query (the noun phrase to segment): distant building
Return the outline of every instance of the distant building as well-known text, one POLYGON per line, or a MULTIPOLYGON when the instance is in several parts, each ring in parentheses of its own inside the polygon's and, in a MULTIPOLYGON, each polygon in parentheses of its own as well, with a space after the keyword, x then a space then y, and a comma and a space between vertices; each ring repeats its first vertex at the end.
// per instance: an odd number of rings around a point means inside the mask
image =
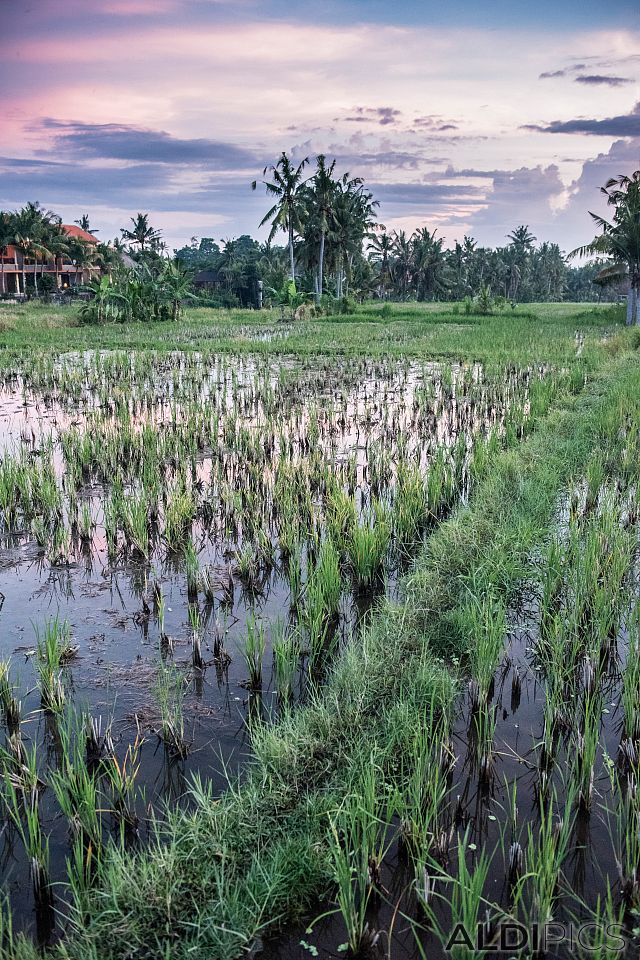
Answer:
MULTIPOLYGON (((48 275, 55 277, 57 288, 64 289, 80 286, 100 272, 100 268, 95 265, 76 263, 68 255, 52 260, 45 261, 23 256, 22 251, 17 247, 10 245, 0 251, 0 294, 25 294, 24 282, 30 285, 30 278, 48 275)), ((89 245, 94 246, 98 243, 96 237, 76 225, 62 224, 62 229, 69 238, 83 241, 89 245)))
POLYGON ((223 277, 220 272, 213 269, 207 269, 198 272, 193 279, 193 285, 196 290, 202 292, 210 292, 219 290, 223 283, 223 277))

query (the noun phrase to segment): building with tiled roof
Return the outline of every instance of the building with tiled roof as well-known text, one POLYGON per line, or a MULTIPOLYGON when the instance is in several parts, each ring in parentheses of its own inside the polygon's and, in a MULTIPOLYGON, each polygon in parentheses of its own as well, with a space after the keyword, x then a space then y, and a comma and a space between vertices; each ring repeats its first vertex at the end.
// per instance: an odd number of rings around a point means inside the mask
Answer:
MULTIPOLYGON (((24 255, 17 246, 10 245, 0 250, 0 295, 24 295, 26 286, 34 286, 42 275, 54 276, 56 285, 60 289, 67 289, 80 286, 100 272, 100 268, 67 254, 53 260, 34 259, 24 255)), ((82 242, 95 248, 98 242, 96 237, 74 224, 62 224, 61 228, 70 239, 82 242)))

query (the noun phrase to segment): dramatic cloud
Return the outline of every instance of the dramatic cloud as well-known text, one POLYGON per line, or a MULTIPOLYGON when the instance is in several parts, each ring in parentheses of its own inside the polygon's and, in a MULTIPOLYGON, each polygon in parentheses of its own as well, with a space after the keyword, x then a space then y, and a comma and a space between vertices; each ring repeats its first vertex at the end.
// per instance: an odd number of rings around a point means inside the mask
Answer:
MULTIPOLYGON (((621 158, 607 153, 613 142, 637 136, 639 116, 631 98, 612 109, 610 92, 616 85, 621 96, 640 68, 640 39, 632 17, 638 0, 621 0, 605 11, 597 0, 542 0, 534 9, 523 0, 435 5, 413 0, 390 6, 386 0, 328 0, 314 7, 283 0, 109 0, 92 4, 82 0, 37 0, 38 16, 26 17, 19 3, 5 5, 0 39, 3 104, 0 139, 0 208, 14 208, 34 198, 71 220, 88 211, 104 237, 113 236, 137 210, 148 211, 171 245, 180 245, 192 235, 265 235, 257 228, 269 202, 263 191, 251 192, 249 183, 285 149, 296 159, 322 152, 337 160, 337 170, 363 176, 380 203, 380 219, 391 228, 437 227, 449 242, 472 230, 481 243, 500 242, 516 223, 530 221, 536 235, 564 243, 589 192, 581 173, 601 148, 600 172, 621 158), (570 146, 548 133, 573 133, 570 146)), ((610 169, 602 179, 632 167, 610 169)))
POLYGON ((258 161, 256 155, 233 144, 201 138, 195 139, 180 139, 162 131, 154 131, 121 124, 96 124, 77 121, 66 122, 44 117, 32 129, 52 132, 55 151, 63 150, 69 155, 78 158, 91 158, 130 161, 150 161, 163 164, 203 164, 214 170, 243 167, 252 168, 258 161))
POLYGON ((598 119, 579 118, 566 121, 554 121, 546 125, 530 124, 523 125, 522 129, 534 132, 552 133, 579 134, 613 137, 640 137, 640 103, 638 103, 630 113, 598 120, 598 119))

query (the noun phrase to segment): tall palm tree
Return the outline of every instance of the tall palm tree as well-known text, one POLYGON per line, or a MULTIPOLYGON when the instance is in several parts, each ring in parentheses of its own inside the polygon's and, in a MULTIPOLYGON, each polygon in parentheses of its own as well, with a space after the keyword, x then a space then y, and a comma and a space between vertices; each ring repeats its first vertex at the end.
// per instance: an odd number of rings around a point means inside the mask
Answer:
POLYGON ((333 177, 335 166, 335 158, 327 167, 325 155, 321 154, 316 159, 316 171, 312 180, 311 200, 315 217, 318 223, 320 236, 317 269, 316 292, 316 298, 319 302, 323 292, 323 280, 324 258, 326 238, 334 217, 337 192, 337 184, 333 177))
POLYGON ((570 256, 604 255, 612 261, 611 268, 625 269, 629 280, 629 295, 627 299, 627 324, 640 324, 640 170, 636 170, 631 176, 623 175, 610 179, 600 191, 607 197, 607 203, 615 209, 611 222, 590 211, 590 215, 601 232, 592 242, 573 251, 570 256))
MULTIPOLYGON (((276 164, 266 166, 263 171, 263 177, 270 173, 271 181, 262 181, 269 196, 275 198, 275 202, 260 222, 260 227, 271 222, 271 230, 269 234, 269 244, 280 229, 288 233, 288 239, 291 280, 295 282, 294 238, 296 232, 301 232, 303 224, 302 219, 302 205, 304 180, 303 171, 309 161, 306 157, 296 167, 284 150, 276 164)), ((257 190, 257 181, 253 180, 251 186, 253 190, 257 190)))
POLYGON ((378 234, 374 233, 370 235, 370 241, 367 249, 371 252, 373 261, 379 264, 379 295, 382 299, 386 298, 387 292, 387 287, 391 279, 390 260, 393 250, 393 238, 385 231, 378 234))
POLYGON ((135 218, 130 218, 132 223, 132 229, 122 228, 121 232, 123 239, 130 243, 137 245, 142 253, 147 249, 155 249, 159 243, 161 238, 161 232, 153 228, 149 223, 149 214, 138 213, 135 218))
POLYGON ((400 297, 403 301, 407 296, 412 277, 413 261, 413 254, 411 241, 407 236, 405 231, 394 232, 393 237, 393 244, 394 260, 393 269, 394 277, 399 288, 400 297))

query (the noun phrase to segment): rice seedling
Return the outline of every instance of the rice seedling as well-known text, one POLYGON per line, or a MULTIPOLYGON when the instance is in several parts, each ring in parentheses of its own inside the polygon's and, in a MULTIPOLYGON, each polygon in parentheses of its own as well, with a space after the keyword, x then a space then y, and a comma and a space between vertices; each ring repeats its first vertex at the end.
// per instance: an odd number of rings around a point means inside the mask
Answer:
POLYGON ((42 789, 43 783, 40 777, 37 745, 35 741, 29 746, 23 741, 19 730, 8 737, 4 747, 0 749, 0 757, 4 779, 14 791, 18 792, 24 800, 31 793, 42 789))
POLYGON ((374 510, 359 523, 352 528, 347 542, 347 552, 350 570, 357 589, 368 590, 381 579, 384 569, 384 564, 390 541, 390 526, 381 507, 377 506, 374 510))
POLYGON ((120 504, 118 512, 127 548, 132 551, 133 555, 141 560, 148 560, 150 552, 149 520, 148 507, 143 491, 138 494, 125 497, 120 504))
POLYGON ((271 630, 271 642, 274 659, 274 674, 277 694, 279 702, 284 707, 288 706, 293 702, 294 692, 294 685, 299 666, 300 650, 299 639, 294 631, 287 631, 280 621, 276 621, 271 630))
POLYGON ((187 587, 187 593, 190 604, 193 604, 197 599, 201 576, 200 566, 192 539, 190 538, 186 543, 184 549, 184 559, 187 587))
POLYGON ((640 608, 636 604, 629 625, 629 635, 625 666, 622 675, 621 700, 624 722, 623 737, 631 741, 635 744, 640 744, 640 640, 639 625, 640 608))
POLYGON ((484 784, 488 784, 492 779, 494 767, 494 743, 496 724, 496 705, 490 706, 482 702, 472 713, 468 741, 473 766, 478 772, 479 781, 484 784))
POLYGON ((573 737, 575 748, 572 754, 571 773, 571 778, 577 802, 583 811, 588 811, 591 807, 593 795, 595 767, 599 746, 603 704, 598 690, 585 695, 580 713, 575 724, 573 737))
POLYGON ((0 660, 0 707, 3 713, 8 732, 13 733, 19 728, 21 716, 21 705, 15 695, 15 689, 10 677, 10 661, 6 660, 0 660))
POLYGON ((262 667, 266 644, 266 635, 263 623, 258 623, 253 615, 247 619, 244 647, 242 651, 248 674, 246 684, 248 688, 254 691, 259 691, 262 687, 262 667))
POLYGON ((65 761, 62 769, 50 772, 49 781, 61 811, 66 818, 73 836, 82 839, 85 847, 91 846, 95 852, 99 852, 102 841, 102 830, 100 796, 96 773, 89 770, 80 754, 76 753, 74 757, 65 761))
POLYGON ((346 928, 347 940, 343 948, 348 950, 350 955, 356 957, 375 947, 380 937, 380 931, 372 927, 369 918, 369 907, 373 899, 381 892, 380 867, 389 843, 388 831, 389 813, 379 799, 376 767, 373 756, 361 775, 359 791, 348 794, 338 810, 330 816, 329 851, 336 890, 337 907, 346 928))
POLYGON ((140 766, 140 753, 144 740, 138 733, 133 743, 128 745, 124 756, 120 762, 114 754, 103 763, 103 768, 110 792, 112 812, 118 827, 124 830, 126 835, 130 835, 136 830, 138 823, 138 817, 136 811, 136 787, 140 766))
POLYGON ((470 644, 470 665, 472 676, 470 688, 472 709, 476 708, 487 703, 492 689, 494 674, 503 651, 506 628, 504 606, 491 593, 479 597, 471 587, 471 595, 466 613, 466 627, 472 640, 470 644))
POLYGON ((164 536, 168 549, 175 551, 182 550, 190 539, 193 521, 196 511, 195 503, 192 494, 184 489, 178 488, 169 492, 164 521, 164 536))
POLYGON ((86 763, 88 768, 91 772, 96 768, 103 758, 113 756, 114 746, 112 736, 112 720, 107 723, 103 732, 101 715, 96 718, 89 714, 85 714, 83 723, 84 731, 86 763))
POLYGON ((524 871, 513 889, 513 905, 517 913, 529 923, 537 923, 540 928, 553 921, 556 902, 559 895, 562 870, 568 851, 573 824, 572 811, 574 798, 569 787, 562 817, 557 814, 558 801, 555 792, 541 811, 537 834, 531 822, 527 826, 527 841, 524 856, 524 871))
POLYGON ((396 812, 400 820, 400 836, 414 863, 417 887, 423 885, 427 869, 427 861, 431 856, 438 860, 446 859, 448 847, 448 831, 443 820, 443 812, 446 808, 446 799, 449 792, 449 776, 453 766, 454 758, 448 746, 448 736, 442 722, 433 729, 427 721, 425 728, 430 730, 430 739, 426 742, 422 734, 413 740, 404 761, 406 772, 401 778, 401 786, 395 800, 396 812))
POLYGON ((175 669, 161 665, 158 669, 155 691, 160 713, 160 726, 158 732, 160 738, 166 746, 170 756, 175 759, 182 759, 188 754, 190 747, 186 734, 184 716, 184 701, 186 681, 184 674, 175 669))
POLYGON ((484 944, 491 945, 495 921, 499 913, 498 908, 484 897, 490 865, 490 858, 484 849, 477 855, 467 832, 459 839, 457 851, 457 871, 455 876, 450 876, 440 871, 437 876, 438 882, 446 892, 438 894, 439 899, 446 899, 450 912, 450 921, 444 922, 434 909, 432 902, 432 885, 428 888, 429 898, 421 897, 421 903, 436 937, 454 960, 478 960, 486 955, 487 947, 479 943, 477 948, 464 941, 470 934, 471 944, 475 943, 478 931, 482 932, 484 944), (452 941, 452 931, 465 931, 466 936, 452 941), (473 850, 473 868, 468 865, 469 850, 473 850))
POLYGON ((49 911, 53 910, 53 895, 50 878, 50 862, 49 839, 43 832, 40 818, 39 797, 39 789, 31 789, 18 800, 18 792, 10 787, 5 793, 5 801, 7 814, 17 831, 29 860, 31 877, 36 905, 39 910, 49 911))
POLYGON ((56 669, 66 666, 77 656, 78 647, 72 643, 70 626, 67 620, 61 622, 57 616, 46 621, 41 632, 36 626, 36 634, 37 646, 36 653, 38 661, 52 669, 56 669))
POLYGON ((590 921, 583 926, 577 943, 577 956, 582 960, 618 960, 622 956, 626 956, 632 947, 631 936, 625 921, 624 905, 615 905, 611 888, 609 884, 603 897, 598 896, 590 921))
POLYGON ((192 662, 194 669, 203 670, 205 666, 205 662, 202 655, 202 618, 199 610, 196 604, 190 603, 188 610, 189 620, 191 628, 192 650, 192 662))

